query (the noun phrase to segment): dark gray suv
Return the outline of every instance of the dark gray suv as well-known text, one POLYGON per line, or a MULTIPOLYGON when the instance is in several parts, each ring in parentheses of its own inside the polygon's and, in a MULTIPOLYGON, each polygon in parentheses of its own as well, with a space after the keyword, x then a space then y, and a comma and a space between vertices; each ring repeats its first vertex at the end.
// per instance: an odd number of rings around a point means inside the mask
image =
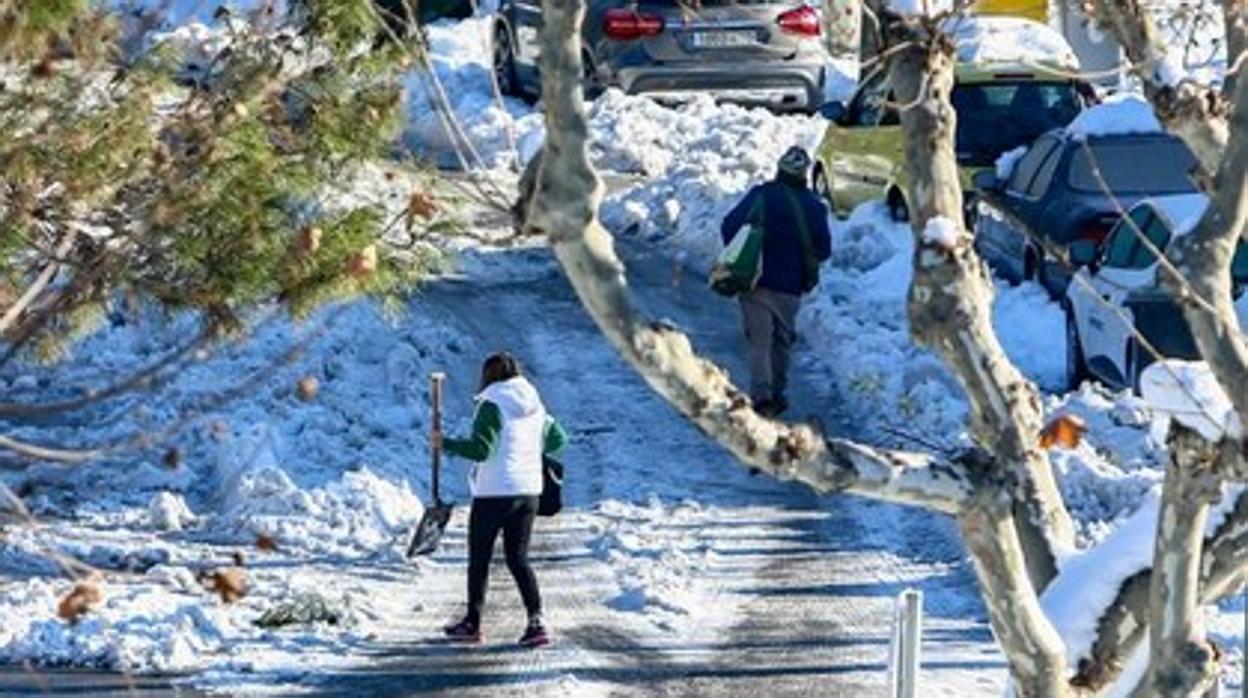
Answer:
MULTIPOLYGON (((695 6, 675 2, 590 0, 582 34, 588 94, 613 86, 661 100, 677 99, 692 93, 708 93, 720 100, 769 107, 776 110, 814 112, 822 103, 828 58, 819 11, 811 6, 787 0, 726 1, 704 0, 695 6)), ((536 62, 541 11, 541 0, 503 0, 495 20, 493 65, 503 93, 520 96, 536 95, 540 90, 536 62)))

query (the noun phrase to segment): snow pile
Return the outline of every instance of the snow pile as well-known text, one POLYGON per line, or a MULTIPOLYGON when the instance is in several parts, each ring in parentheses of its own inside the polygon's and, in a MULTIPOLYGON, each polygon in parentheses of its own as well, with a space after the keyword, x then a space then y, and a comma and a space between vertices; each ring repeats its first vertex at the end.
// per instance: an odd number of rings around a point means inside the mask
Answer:
POLYGON ((1015 167, 1022 158, 1028 152, 1028 146, 1019 146, 1002 154, 995 162, 995 172, 997 180, 1001 182, 1007 181, 1013 173, 1015 167))
POLYGON ((1005 284, 998 286, 993 309, 993 322, 999 333, 998 337, 1008 356, 1042 389, 1057 392, 1066 389, 1064 337, 1066 317, 1059 304, 1051 299, 1046 291, 1037 284, 1024 284, 1014 287, 1005 284))
POLYGON ((181 531, 196 519, 182 496, 168 492, 161 492, 153 498, 149 507, 150 525, 157 530, 173 532, 181 531))
POLYGON ((407 77, 407 118, 404 140, 413 151, 449 166, 459 166, 457 151, 461 152, 470 167, 494 168, 512 164, 515 152, 512 147, 528 132, 541 127, 541 117, 522 101, 495 96, 492 72, 492 17, 486 16, 456 22, 438 21, 427 26, 431 70, 415 69, 407 77))
POLYGON ((399 485, 380 478, 368 468, 344 473, 340 479, 310 490, 300 488, 286 471, 277 464, 275 432, 266 425, 249 427, 241 434, 225 444, 215 473, 220 500, 218 516, 213 523, 217 531, 230 532, 236 542, 247 543, 264 534, 282 545, 297 545, 312 551, 376 551, 388 546, 411 529, 423 512, 420 501, 406 483, 399 485))
MULTIPOLYGON (((645 504, 636 504, 614 500, 603 501, 595 510, 603 522, 591 546, 596 556, 616 570, 619 593, 607 601, 608 606, 617 611, 642 614, 662 627, 677 630, 684 624, 681 617, 702 611, 707 593, 703 578, 714 557, 712 541, 699 534, 700 530, 717 516, 716 511, 691 500, 667 505, 653 494, 645 504)), ((721 606, 714 621, 729 624, 729 616, 721 606)))
POLYGON ((1046 64, 1068 69, 1078 70, 1080 65, 1075 53, 1062 35, 1050 27, 1025 18, 997 16, 967 16, 949 20, 945 26, 955 41, 958 60, 965 63, 1017 62, 1032 64, 1046 64))
POLYGON ((1164 439, 1172 419, 1197 432, 1210 441, 1217 442, 1228 436, 1238 439, 1243 432, 1243 427, 1230 399, 1205 362, 1192 362, 1177 360, 1158 361, 1146 368, 1140 378, 1141 390, 1145 400, 1159 417, 1154 434, 1159 440, 1164 439))
POLYGON ((602 209, 603 222, 615 231, 631 231, 648 239, 669 238, 704 270, 719 252, 719 224, 748 188, 773 177, 777 160, 793 144, 814 151, 826 126, 818 117, 779 116, 761 109, 747 109, 734 105, 719 105, 706 95, 671 109, 647 99, 612 90, 599 99, 591 111, 592 152, 598 165, 615 171, 645 175, 646 179, 634 187, 606 199, 602 209))
POLYGON ((1163 129, 1155 114, 1151 105, 1141 95, 1130 93, 1122 93, 1108 97, 1105 101, 1082 112, 1066 127, 1066 132, 1075 138, 1084 138, 1115 135, 1161 133, 1163 129))

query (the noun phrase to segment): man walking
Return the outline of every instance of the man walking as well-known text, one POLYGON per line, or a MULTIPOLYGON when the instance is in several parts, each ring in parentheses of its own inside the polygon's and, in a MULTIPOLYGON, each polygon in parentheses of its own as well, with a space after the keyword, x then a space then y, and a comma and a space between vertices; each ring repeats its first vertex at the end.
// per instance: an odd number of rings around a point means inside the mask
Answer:
POLYGON ((754 288, 739 295, 747 343, 750 372, 750 392, 755 411, 769 417, 781 414, 789 405, 785 394, 791 349, 796 339, 795 323, 802 295, 817 286, 819 264, 830 257, 831 246, 826 207, 807 185, 811 159, 803 148, 794 145, 780 158, 775 179, 751 189, 723 221, 721 235, 726 246, 746 222, 759 224, 764 230, 762 248, 762 271, 754 288))

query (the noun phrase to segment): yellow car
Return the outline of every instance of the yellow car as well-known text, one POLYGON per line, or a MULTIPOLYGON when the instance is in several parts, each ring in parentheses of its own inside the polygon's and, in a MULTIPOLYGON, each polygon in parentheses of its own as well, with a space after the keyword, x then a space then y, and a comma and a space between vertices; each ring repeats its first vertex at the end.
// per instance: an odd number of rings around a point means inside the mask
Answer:
MULTIPOLYGON (((1030 143, 1043 133, 1067 124, 1096 97, 1089 84, 1034 64, 1012 63, 959 63, 955 68, 955 86, 950 99, 957 113, 955 146, 964 193, 972 190, 971 179, 977 170, 992 167, 1001 154, 1030 143)), ((816 155, 813 184, 837 215, 848 214, 858 204, 883 197, 894 220, 908 220, 907 183, 898 106, 888 83, 886 70, 881 67, 865 78, 849 103, 829 102, 820 111, 830 121, 816 155)))

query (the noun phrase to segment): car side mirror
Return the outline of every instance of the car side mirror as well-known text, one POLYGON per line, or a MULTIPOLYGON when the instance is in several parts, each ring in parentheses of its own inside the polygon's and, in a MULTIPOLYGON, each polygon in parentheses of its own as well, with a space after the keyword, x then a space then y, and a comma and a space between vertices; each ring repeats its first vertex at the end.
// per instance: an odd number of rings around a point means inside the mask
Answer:
POLYGON ((823 104, 818 111, 825 119, 837 123, 842 123, 849 112, 845 104, 839 101, 831 101, 823 104))
POLYGON ((1095 272, 1099 255, 1099 248, 1097 244, 1091 241, 1085 240, 1080 240, 1071 244, 1068 249, 1068 256, 1071 263, 1078 267, 1082 267, 1086 266, 1095 272))
POLYGON ((973 175, 972 182, 974 188, 984 191, 995 191, 999 190, 1001 184, 993 170, 980 170, 973 175))

